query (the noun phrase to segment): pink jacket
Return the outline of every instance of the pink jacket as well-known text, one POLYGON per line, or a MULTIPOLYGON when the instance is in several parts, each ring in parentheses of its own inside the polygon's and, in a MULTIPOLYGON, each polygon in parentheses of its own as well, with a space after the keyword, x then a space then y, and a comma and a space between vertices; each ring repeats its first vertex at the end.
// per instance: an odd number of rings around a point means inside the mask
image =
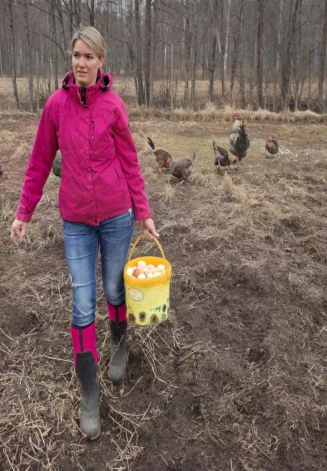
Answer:
POLYGON ((62 88, 49 97, 42 113, 33 149, 27 166, 22 193, 16 216, 19 220, 29 222, 42 195, 43 187, 50 173, 57 150, 60 149, 62 157, 61 166, 61 179, 59 191, 59 212, 64 220, 98 225, 101 221, 120 214, 133 207, 136 220, 143 220, 151 217, 144 181, 138 160, 136 148, 128 124, 128 118, 123 101, 111 90, 111 76, 101 73, 96 84, 85 88, 75 85, 73 74, 69 72, 64 79, 62 88))

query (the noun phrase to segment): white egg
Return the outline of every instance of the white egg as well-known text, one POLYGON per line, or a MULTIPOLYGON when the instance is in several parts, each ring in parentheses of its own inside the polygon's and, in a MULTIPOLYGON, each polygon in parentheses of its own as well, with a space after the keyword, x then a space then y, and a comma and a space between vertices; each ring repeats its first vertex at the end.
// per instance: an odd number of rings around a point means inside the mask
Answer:
POLYGON ((157 267, 157 268, 161 273, 165 271, 165 266, 163 264, 159 264, 157 267))
POLYGON ((146 277, 144 273, 140 273, 138 277, 138 279, 145 279, 146 277))
POLYGON ((137 267, 140 268, 144 269, 146 266, 146 262, 145 262, 141 260, 137 262, 137 267))
POLYGON ((148 277, 148 275, 150 272, 148 268, 144 268, 143 274, 144 272, 145 277, 148 277))
POLYGON ((136 267, 128 267, 126 270, 126 274, 130 276, 132 276, 134 271, 136 267))
POLYGON ((151 278, 154 277, 154 274, 150 272, 149 272, 147 276, 147 278, 151 278))

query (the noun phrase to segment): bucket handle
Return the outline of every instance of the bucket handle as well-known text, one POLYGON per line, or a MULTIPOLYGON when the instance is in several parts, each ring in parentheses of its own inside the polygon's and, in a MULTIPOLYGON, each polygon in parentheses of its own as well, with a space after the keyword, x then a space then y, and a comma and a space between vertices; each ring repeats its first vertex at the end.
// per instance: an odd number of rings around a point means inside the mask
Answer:
MULTIPOLYGON (((134 251, 136 247, 136 246, 139 242, 142 237, 142 235, 140 235, 136 240, 133 245, 130 251, 129 258, 128 257, 128 262, 131 260, 132 254, 134 251)), ((165 256, 161 245, 157 238, 154 236, 152 236, 153 241, 154 240, 158 247, 161 253, 162 257, 162 258, 166 260, 166 258, 165 256)))

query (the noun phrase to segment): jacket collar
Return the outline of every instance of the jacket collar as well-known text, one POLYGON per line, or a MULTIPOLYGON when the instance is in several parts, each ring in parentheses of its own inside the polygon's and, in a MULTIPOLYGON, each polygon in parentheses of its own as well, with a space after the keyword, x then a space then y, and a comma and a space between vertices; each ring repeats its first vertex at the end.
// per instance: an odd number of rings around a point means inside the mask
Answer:
POLYGON ((84 106, 87 106, 94 102, 98 95, 111 89, 113 80, 112 76, 109 75, 98 70, 97 82, 93 85, 87 87, 83 87, 76 85, 74 75, 72 71, 68 72, 65 76, 62 83, 62 88, 68 91, 74 99, 84 106))

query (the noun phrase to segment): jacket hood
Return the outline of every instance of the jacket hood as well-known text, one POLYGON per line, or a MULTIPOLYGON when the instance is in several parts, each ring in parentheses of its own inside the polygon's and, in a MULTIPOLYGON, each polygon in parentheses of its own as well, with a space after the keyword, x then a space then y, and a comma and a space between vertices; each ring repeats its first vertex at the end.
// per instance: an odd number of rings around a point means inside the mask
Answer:
POLYGON ((100 71, 100 68, 98 71, 97 80, 95 84, 86 87, 82 87, 76 84, 74 75, 72 71, 68 72, 65 76, 62 83, 62 88, 68 91, 82 104, 86 106, 91 103, 100 92, 106 92, 112 88, 113 78, 108 74, 100 71))

